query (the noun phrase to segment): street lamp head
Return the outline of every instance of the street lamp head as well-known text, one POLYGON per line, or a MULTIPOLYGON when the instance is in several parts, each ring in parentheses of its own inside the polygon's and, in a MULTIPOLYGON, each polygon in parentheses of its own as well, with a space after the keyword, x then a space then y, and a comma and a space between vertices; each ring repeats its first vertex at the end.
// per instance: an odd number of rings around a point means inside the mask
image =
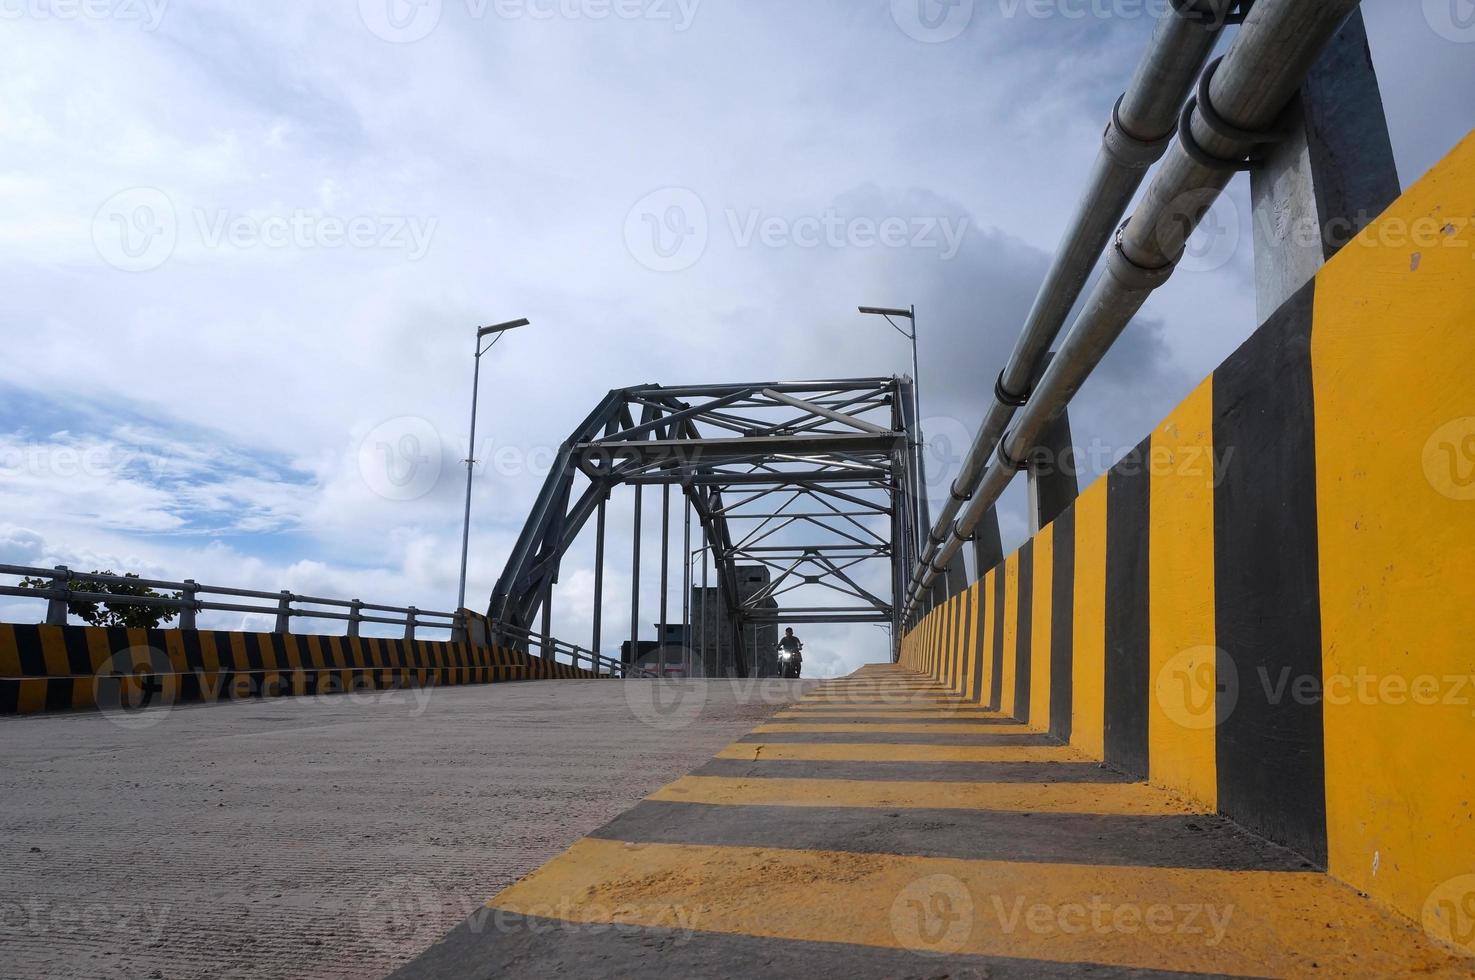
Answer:
POLYGON ((860 307, 859 312, 863 314, 901 317, 909 319, 913 318, 913 312, 909 309, 902 309, 871 307, 860 307))
POLYGON ((479 328, 477 337, 482 338, 494 334, 498 334, 510 330, 531 325, 529 320, 524 318, 496 325, 479 328))

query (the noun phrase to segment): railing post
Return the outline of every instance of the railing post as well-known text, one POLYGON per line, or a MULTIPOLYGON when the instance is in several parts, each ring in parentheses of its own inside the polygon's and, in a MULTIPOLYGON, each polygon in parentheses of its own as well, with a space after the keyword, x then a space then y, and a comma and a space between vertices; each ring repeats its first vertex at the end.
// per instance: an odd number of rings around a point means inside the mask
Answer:
POLYGON ((51 581, 51 594, 47 605, 46 625, 63 626, 67 623, 68 611, 67 592, 72 573, 65 565, 54 566, 54 574, 51 581))
POLYGON ((291 611, 291 604, 294 597, 290 591, 283 590, 279 601, 274 633, 283 634, 290 632, 291 611))
POLYGON ((407 642, 415 640, 415 634, 417 622, 417 607, 411 606, 408 610, 404 638, 407 642))
POLYGON ((347 635, 351 638, 355 638, 359 637, 363 603, 358 599, 353 599, 350 605, 350 610, 347 635))
POLYGON ((178 628, 184 630, 197 630, 196 611, 198 584, 195 580, 186 579, 183 584, 182 597, 185 604, 181 608, 178 628))

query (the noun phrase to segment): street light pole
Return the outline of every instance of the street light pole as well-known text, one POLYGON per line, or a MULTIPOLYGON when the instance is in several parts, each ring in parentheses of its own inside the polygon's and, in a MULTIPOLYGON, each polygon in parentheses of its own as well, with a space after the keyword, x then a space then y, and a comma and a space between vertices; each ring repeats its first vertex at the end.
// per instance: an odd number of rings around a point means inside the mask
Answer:
POLYGON ((910 341, 913 361, 913 409, 916 422, 916 439, 913 449, 915 456, 917 472, 921 485, 916 488, 921 533, 926 534, 931 530, 930 509, 926 487, 925 442, 920 401, 920 376, 916 306, 906 308, 860 307, 859 311, 866 315, 878 315, 884 317, 891 326, 910 341), (898 325, 893 318, 907 320, 911 327, 909 331, 898 325))
POLYGON ((476 428, 479 387, 480 362, 483 355, 499 342, 505 332, 512 329, 530 325, 526 318, 493 326, 479 328, 476 335, 475 360, 469 446, 466 463, 467 473, 462 545, 457 606, 457 614, 465 607, 466 584, 469 550, 469 527, 471 512, 473 477, 474 473, 476 428), (485 347, 481 346, 486 337, 494 335, 494 339, 485 347))

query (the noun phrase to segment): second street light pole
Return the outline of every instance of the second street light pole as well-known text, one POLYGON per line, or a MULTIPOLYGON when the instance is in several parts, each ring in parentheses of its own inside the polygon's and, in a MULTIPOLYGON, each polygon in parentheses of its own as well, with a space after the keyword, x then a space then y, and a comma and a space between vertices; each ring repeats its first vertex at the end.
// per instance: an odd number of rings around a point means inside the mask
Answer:
POLYGON ((882 316, 898 332, 910 340, 913 364, 913 410, 916 423, 916 440, 913 447, 918 484, 916 488, 917 499, 918 533, 924 536, 931 531, 930 508, 927 492, 925 453, 925 435, 922 425, 922 417, 920 401, 920 376, 918 345, 918 335, 914 305, 906 309, 874 307, 859 307, 861 314, 882 316), (902 329, 893 318, 907 320, 911 327, 910 331, 902 329))
POLYGON ((480 359, 498 342, 506 331, 530 325, 530 321, 525 318, 492 326, 479 328, 476 335, 475 362, 468 456, 465 461, 467 472, 462 548, 457 605, 456 609, 458 616, 465 607, 466 582, 469 551, 469 530, 475 457, 477 406, 479 394, 480 359), (484 348, 482 344, 487 336, 494 336, 493 341, 484 348))

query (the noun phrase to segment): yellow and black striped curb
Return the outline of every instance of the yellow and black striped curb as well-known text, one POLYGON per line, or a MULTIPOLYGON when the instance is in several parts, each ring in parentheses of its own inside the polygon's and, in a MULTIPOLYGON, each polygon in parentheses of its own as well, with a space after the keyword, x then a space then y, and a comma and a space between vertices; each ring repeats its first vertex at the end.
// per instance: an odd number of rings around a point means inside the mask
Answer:
POLYGON ((935 610, 904 641, 903 663, 939 680, 949 692, 1063 739, 1089 756, 1178 792, 1293 850, 1413 919, 1456 915, 1475 936, 1475 885, 1445 913, 1428 913, 1431 897, 1449 881, 1475 875, 1475 606, 1475 245, 1475 143, 1472 136, 1278 311, 1131 454, 1082 495, 1072 508, 970 589, 935 610))
POLYGON ((332 693, 355 690, 475 684, 544 679, 592 679, 601 675, 503 648, 433 641, 264 633, 0 624, 0 715, 89 708, 332 693))

